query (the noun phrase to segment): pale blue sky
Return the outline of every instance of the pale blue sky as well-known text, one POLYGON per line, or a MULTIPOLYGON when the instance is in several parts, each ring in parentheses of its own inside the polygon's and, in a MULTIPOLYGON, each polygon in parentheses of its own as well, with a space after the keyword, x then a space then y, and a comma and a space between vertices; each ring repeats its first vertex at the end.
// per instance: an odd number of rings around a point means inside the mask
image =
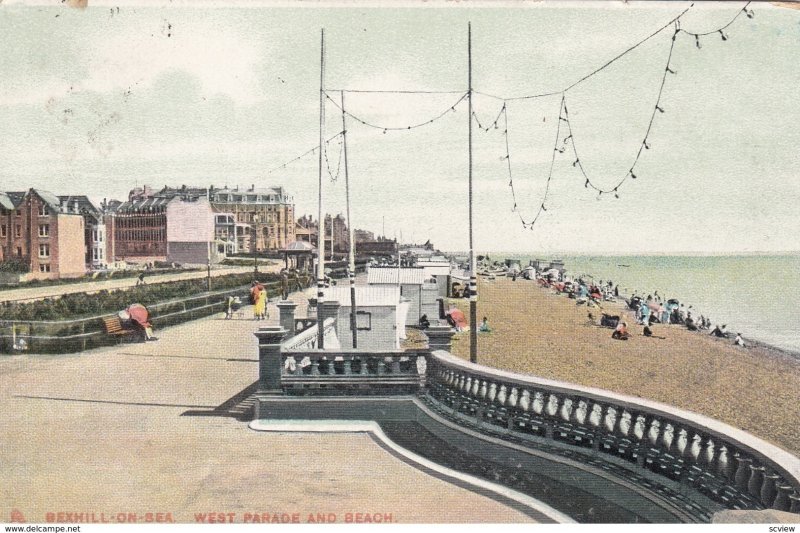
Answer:
MULTIPOLYGON (((504 97, 562 90, 678 15, 689 3, 536 3, 514 8, 416 7, 253 7, 199 8, 157 3, 96 4, 85 10, 33 5, 0 5, 0 191, 40 187, 58 194, 80 193, 123 200, 134 185, 283 185, 294 195, 299 213, 317 214, 317 159, 311 155, 277 172, 267 172, 318 143, 320 28, 325 27, 327 52, 326 88, 466 91, 466 27, 472 21, 474 89, 504 97)), ((523 230, 512 208, 502 131, 475 131, 476 248, 480 250, 609 252, 800 251, 800 157, 800 105, 800 11, 755 3, 755 18, 740 17, 724 33, 702 37, 700 50, 686 33, 678 34, 665 87, 647 149, 636 167, 637 180, 624 183, 618 199, 608 195, 599 200, 586 188, 569 148, 556 158, 547 205, 534 230, 523 230)), ((380 232, 384 216, 387 233, 452 249, 467 249, 467 110, 465 102, 434 124, 408 132, 386 133, 350 121, 348 147, 356 226, 380 232)), ((600 186, 612 185, 624 176, 639 149, 658 91, 673 32, 668 29, 566 94, 576 142, 587 171, 600 186)), ((560 96, 508 103, 510 151, 520 211, 529 220, 541 204, 553 146, 560 96)), ((347 94, 346 108, 372 122, 398 127, 422 121, 449 108, 460 95, 375 95, 347 94)), ((745 2, 695 5, 682 19, 683 30, 704 33, 727 23, 745 2)), ((503 102, 476 94, 475 111, 485 124, 496 116, 503 102)), ((325 194, 332 211, 343 211, 344 182, 326 180, 325 194)), ((340 110, 328 104, 328 136, 341 130, 340 110)), ((331 143, 329 157, 335 170, 339 157, 338 143, 331 143)))

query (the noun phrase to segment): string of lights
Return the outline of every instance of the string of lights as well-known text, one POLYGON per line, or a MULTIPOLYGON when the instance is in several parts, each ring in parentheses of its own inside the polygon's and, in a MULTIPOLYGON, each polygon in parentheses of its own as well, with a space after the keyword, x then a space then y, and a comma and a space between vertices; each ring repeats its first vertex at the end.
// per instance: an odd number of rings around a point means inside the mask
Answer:
POLYGON ((678 28, 679 30, 692 36, 699 40, 699 36, 705 36, 720 33, 722 40, 727 40, 727 35, 723 32, 738 19, 738 17, 744 14, 749 18, 754 18, 755 14, 753 10, 747 10, 751 2, 749 0, 746 5, 739 11, 736 14, 728 23, 716 29, 702 33, 698 33, 690 32, 679 27, 678 28))
POLYGON ((464 92, 457 101, 442 112, 430 119, 414 124, 400 127, 392 126, 381 126, 367 121, 357 116, 342 108, 343 107, 326 93, 326 98, 344 113, 361 124, 366 126, 381 130, 385 133, 388 131, 405 131, 414 129, 428 125, 445 116, 450 112, 454 112, 456 107, 467 98, 468 93, 464 92))
POLYGON ((497 115, 494 120, 490 122, 491 126, 484 127, 480 121, 478 115, 473 111, 473 117, 479 129, 480 129, 486 132, 490 131, 492 129, 498 129, 498 122, 501 116, 505 113, 506 109, 506 102, 503 103, 497 115))
POLYGON ((338 139, 339 151, 338 161, 335 175, 331 169, 330 162, 328 157, 327 142, 325 149, 323 153, 325 161, 328 174, 331 178, 331 182, 334 183, 337 181, 340 174, 342 160, 343 158, 343 135, 338 135, 337 138, 338 139))
POLYGON ((463 89, 459 90, 447 91, 423 90, 403 90, 391 89, 379 90, 357 89, 327 89, 327 91, 334 92, 356 93, 379 94, 460 94, 464 92, 463 89))
POLYGON ((569 134, 564 140, 565 145, 569 140, 575 159, 573 166, 579 169, 585 180, 585 187, 593 189, 598 192, 598 199, 604 194, 612 193, 618 198, 618 188, 630 178, 636 180, 635 168, 644 150, 650 150, 649 136, 657 113, 664 113, 665 111, 661 104, 661 100, 668 73, 675 73, 670 66, 677 36, 680 30, 676 28, 671 40, 669 51, 655 103, 643 138, 632 164, 621 179, 612 188, 601 188, 590 179, 578 152, 573 131, 569 117, 568 109, 565 102, 564 113, 569 134))
MULTIPOLYGON (((588 175, 578 152, 566 101, 566 91, 575 85, 569 87, 562 92, 562 107, 557 130, 557 140, 554 150, 553 159, 556 152, 563 153, 569 141, 575 158, 573 166, 579 169, 584 179, 584 187, 594 189, 598 194, 598 200, 605 194, 613 193, 615 197, 619 199, 619 188, 629 179, 637 179, 635 168, 644 151, 651 148, 649 137, 657 114, 666 112, 661 101, 668 74, 678 74, 672 67, 672 58, 676 41, 678 34, 682 32, 695 37, 720 33, 724 42, 729 37, 722 31, 728 27, 740 16, 744 13, 749 18, 754 18, 754 12, 748 9, 749 1, 729 22, 715 30, 699 34, 692 33, 682 29, 680 25, 680 16, 674 20, 674 31, 671 39, 669 51, 655 103, 642 141, 632 163, 624 176, 611 187, 602 188, 593 180, 588 175), (567 136, 562 140, 563 145, 559 149, 558 144, 559 131, 562 120, 568 128, 567 136)), ((506 145, 506 154, 504 158, 508 161, 509 185, 514 205, 513 211, 518 212, 518 203, 511 170, 511 156, 508 146, 508 102, 514 99, 504 99, 500 114, 491 126, 496 128, 500 115, 503 115, 505 124, 504 132, 506 145)), ((519 215, 524 228, 532 228, 541 215, 546 210, 546 202, 552 177, 552 163, 551 172, 548 176, 544 197, 535 217, 528 223, 519 215)), ((490 127, 483 127, 475 115, 475 120, 484 131, 489 131, 490 127)), ((661 32, 663 28, 652 34, 649 38, 661 32)), ((536 96, 550 96, 551 93, 536 96)), ((616 58, 602 68, 613 62, 616 58)))
MULTIPOLYGON (((290 160, 266 172, 267 175, 271 174, 279 170, 285 169, 289 165, 311 154, 315 154, 317 149, 320 147, 317 145, 312 148, 290 160)), ((325 143, 326 145, 338 137, 342 136, 345 131, 340 131, 326 140, 325 143)))
POLYGON ((555 139, 552 153, 550 166, 541 203, 535 215, 530 221, 526 221, 519 209, 516 191, 514 185, 511 160, 511 155, 509 147, 509 125, 507 105, 504 103, 500 113, 503 119, 503 133, 505 142, 506 154, 501 159, 506 160, 507 164, 509 179, 508 185, 511 191, 513 202, 512 212, 516 212, 519 217, 523 227, 527 229, 532 229, 542 214, 547 211, 546 204, 553 175, 554 164, 557 153, 563 153, 564 149, 558 146, 560 138, 562 122, 566 120, 563 113, 565 109, 565 99, 563 93, 559 105, 559 119, 557 122, 555 139))

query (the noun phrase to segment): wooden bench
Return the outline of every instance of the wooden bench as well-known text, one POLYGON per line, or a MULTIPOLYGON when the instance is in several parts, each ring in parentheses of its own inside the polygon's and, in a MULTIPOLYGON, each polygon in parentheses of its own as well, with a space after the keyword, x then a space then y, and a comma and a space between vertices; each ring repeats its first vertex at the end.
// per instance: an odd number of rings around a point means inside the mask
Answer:
POLYGON ((103 317, 103 321, 105 332, 110 336, 121 339, 130 336, 136 335, 139 331, 132 329, 127 329, 123 328, 119 316, 112 316, 110 317, 103 317))

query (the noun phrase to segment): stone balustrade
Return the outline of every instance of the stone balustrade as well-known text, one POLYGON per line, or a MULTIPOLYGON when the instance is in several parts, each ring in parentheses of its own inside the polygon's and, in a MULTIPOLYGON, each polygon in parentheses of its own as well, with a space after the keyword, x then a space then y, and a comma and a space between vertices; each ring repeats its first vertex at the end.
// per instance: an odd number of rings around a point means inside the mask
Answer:
POLYGON ((590 388, 497 370, 469 363, 440 350, 431 352, 428 362, 426 399, 440 413, 464 425, 508 439, 548 445, 564 451, 567 455, 617 466, 632 473, 637 479, 654 478, 665 480, 679 487, 691 487, 695 493, 729 509, 772 509, 800 513, 800 461, 792 455, 745 432, 706 417, 654 402, 590 388))
POLYGON ((389 351, 385 352, 365 351, 326 351, 285 351, 281 353, 282 359, 281 382, 284 387, 296 385, 310 385, 315 383, 338 384, 348 387, 355 384, 376 385, 392 383, 419 386, 421 373, 425 372, 425 356, 415 351, 389 351))

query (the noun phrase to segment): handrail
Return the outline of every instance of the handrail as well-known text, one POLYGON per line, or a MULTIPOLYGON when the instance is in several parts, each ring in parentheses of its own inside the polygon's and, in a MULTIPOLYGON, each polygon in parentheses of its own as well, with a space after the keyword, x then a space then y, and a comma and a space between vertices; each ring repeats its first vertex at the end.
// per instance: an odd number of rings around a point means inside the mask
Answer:
POLYGON ((590 454, 608 454, 679 482, 691 484, 702 494, 730 508, 770 508, 800 513, 800 459, 785 451, 744 431, 704 416, 657 402, 563 382, 508 372, 466 362, 444 351, 436 350, 429 359, 428 396, 447 409, 453 416, 469 423, 528 438, 541 438, 578 450, 592 450, 590 454))
MULTIPOLYGON (((307 328, 298 334, 288 339, 281 344, 282 351, 291 351, 295 350, 300 351, 305 347, 311 347, 316 345, 318 326, 319 325, 315 324, 307 328)), ((335 328, 335 318, 328 318, 324 320, 323 330, 323 334, 328 334, 335 328)))
MULTIPOLYGON (((0 319, 0 326, 7 326, 19 324, 34 325, 58 325, 66 327, 84 322, 90 322, 100 320, 107 317, 115 315, 117 313, 105 313, 105 314, 66 320, 53 321, 37 320, 6 320, 0 319)), ((162 301, 147 306, 149 311, 154 311, 161 307, 222 295, 233 292, 239 292, 247 288, 247 284, 222 290, 209 292, 204 292, 193 296, 162 301)), ((279 282, 264 283, 265 286, 270 287, 276 286, 280 284, 279 282)))

